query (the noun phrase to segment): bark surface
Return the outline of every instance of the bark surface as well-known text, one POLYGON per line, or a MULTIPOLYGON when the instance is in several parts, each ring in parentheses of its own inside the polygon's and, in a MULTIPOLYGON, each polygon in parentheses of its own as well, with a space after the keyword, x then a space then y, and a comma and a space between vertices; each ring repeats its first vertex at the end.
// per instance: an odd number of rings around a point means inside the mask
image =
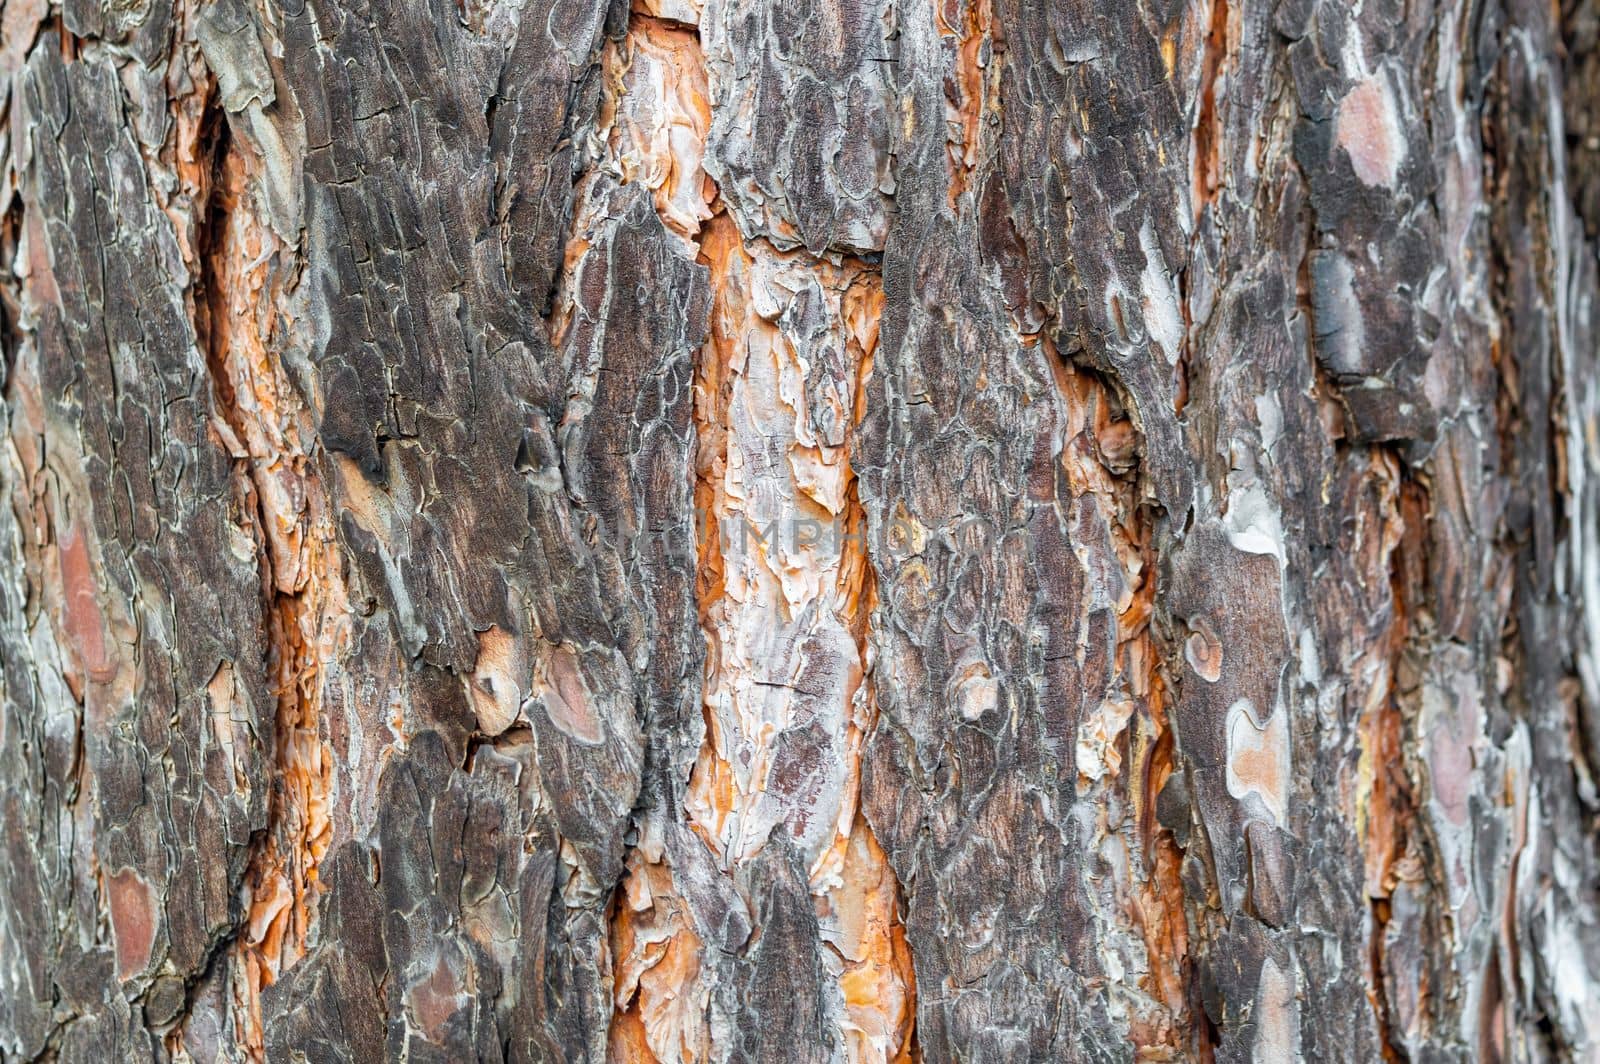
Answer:
POLYGON ((0 0, 0 1039, 0 1061, 1010 1062, 1015 1061, 1600 1061, 1600 2, 1585 0, 0 0))

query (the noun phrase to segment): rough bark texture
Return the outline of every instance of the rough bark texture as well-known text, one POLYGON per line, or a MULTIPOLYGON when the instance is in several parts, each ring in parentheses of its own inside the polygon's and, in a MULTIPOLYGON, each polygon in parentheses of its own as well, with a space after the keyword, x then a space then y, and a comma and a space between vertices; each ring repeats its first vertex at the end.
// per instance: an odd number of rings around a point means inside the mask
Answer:
POLYGON ((1583 0, 593 0, 0 0, 0 433, 0 1061, 1133 1061, 1598 1061, 1600 1043, 1600 3, 1583 0))

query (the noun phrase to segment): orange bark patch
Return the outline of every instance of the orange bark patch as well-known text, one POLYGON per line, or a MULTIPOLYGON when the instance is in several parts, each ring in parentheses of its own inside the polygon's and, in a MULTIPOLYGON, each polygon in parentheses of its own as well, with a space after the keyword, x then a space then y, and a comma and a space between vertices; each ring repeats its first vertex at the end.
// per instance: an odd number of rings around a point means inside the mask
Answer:
POLYGON ((707 79, 697 36, 689 30, 653 18, 635 17, 625 40, 607 47, 607 94, 601 121, 609 125, 612 150, 626 182, 638 181, 652 190, 655 209, 666 226, 691 241, 698 236, 702 223, 711 217, 716 188, 703 171, 702 162, 711 120, 707 79))
POLYGON ((1397 668, 1408 638, 1409 603, 1423 578, 1420 558, 1407 529, 1421 530, 1426 522, 1426 498, 1416 486, 1402 482, 1397 459, 1381 450, 1373 452, 1364 506, 1358 515, 1353 556, 1359 559, 1363 585, 1389 587, 1393 611, 1384 630, 1373 633, 1367 653, 1352 674, 1371 677, 1362 695, 1358 733, 1360 748, 1354 814, 1363 845, 1365 890, 1372 910, 1367 953, 1367 995, 1377 1020, 1385 1060, 1401 1059, 1391 1042, 1397 1015, 1386 986, 1385 948, 1393 893, 1402 880, 1422 877, 1420 858, 1412 850, 1411 827, 1419 818, 1405 765, 1404 718, 1399 696, 1397 668))
POLYGON ((1199 107, 1194 132, 1193 165, 1193 197, 1195 214, 1198 219, 1206 206, 1214 202, 1222 182, 1222 154, 1220 148, 1223 130, 1218 111, 1218 82, 1224 77, 1223 65, 1229 54, 1229 31, 1230 9, 1229 0, 1211 0, 1209 23, 1203 45, 1199 107))
POLYGON ((499 735, 509 727, 519 714, 523 691, 518 678, 521 664, 514 637, 496 625, 479 634, 479 647, 471 681, 468 686, 480 729, 487 735, 499 735))
POLYGON ((1214 683, 1220 679, 1223 654, 1220 642, 1208 632, 1198 630, 1191 633, 1185 641, 1185 656, 1191 668, 1206 681, 1214 683))
POLYGON ((406 1008, 421 1031, 435 1044, 444 1044, 446 1040, 445 1026, 457 1012, 468 1005, 470 999, 461 986, 457 976, 445 957, 440 956, 426 978, 408 988, 405 995, 406 1008))
MULTIPOLYGON (((627 180, 647 184, 664 224, 695 244, 713 286, 709 336, 697 359, 694 418, 698 440, 694 498, 699 519, 697 589, 706 639, 705 740, 689 780, 683 811, 690 825, 726 869, 752 857, 776 829, 787 831, 808 858, 813 901, 834 949, 824 951, 845 1006, 834 1022, 852 1061, 907 1060, 914 1011, 912 969, 897 915, 898 889, 886 858, 857 812, 861 747, 876 712, 866 677, 868 616, 873 593, 847 442, 861 412, 884 300, 877 268, 852 259, 824 260, 744 239, 700 166, 710 122, 703 57, 694 34, 636 14, 626 40, 608 50, 603 123, 611 156, 627 180), (784 746, 798 731, 815 738, 815 747, 784 746)), ((611 922, 616 1005, 608 1052, 613 1061, 703 1061, 712 1055, 705 953, 658 842, 632 849, 611 922)), ((680 0, 639 0, 650 13, 689 10, 680 0)))
POLYGON ((533 683, 533 695, 542 705, 551 723, 568 736, 582 742, 597 743, 603 738, 601 722, 592 704, 592 698, 578 666, 577 653, 570 647, 564 644, 548 648, 536 660, 533 683))
MULTIPOLYGON (((784 810, 778 741, 797 713, 814 711, 797 698, 799 673, 813 675, 839 699, 835 719, 854 717, 866 652, 858 637, 866 567, 847 445, 861 370, 877 341, 876 311, 881 304, 876 275, 855 263, 833 264, 742 242, 730 217, 720 214, 704 232, 701 258, 713 272, 711 336, 701 355, 696 391, 696 418, 700 442, 695 502, 702 517, 700 599, 709 647, 706 699, 708 740, 690 783, 690 818, 716 850, 745 860, 777 819, 803 834, 819 822, 814 814, 848 825, 854 808, 811 809, 806 798, 784 810), (803 314, 805 326, 789 324, 803 314)), ((848 720, 832 729, 828 758, 858 743, 848 720)), ((840 787, 826 784, 816 794, 837 803, 840 787)))
POLYGON ((107 897, 119 978, 127 980, 141 973, 150 964, 159 916, 159 899, 152 885, 135 870, 125 869, 107 879, 107 897))
POLYGON ((689 916, 674 889, 671 870, 660 860, 650 860, 636 848, 628 853, 628 867, 612 924, 612 951, 614 959, 614 999, 617 1012, 611 1033, 612 1060, 695 1062, 709 1057, 708 990, 700 981, 701 941, 689 924, 689 916))
POLYGON ((93 681, 105 683, 116 677, 116 664, 108 650, 104 619, 99 603, 99 591, 91 565, 85 535, 75 524, 69 524, 60 536, 59 553, 63 591, 63 612, 68 639, 82 666, 93 681))
POLYGON ((1277 710, 1263 723, 1252 703, 1241 698, 1229 711, 1226 726, 1227 753, 1226 780, 1229 793, 1240 801, 1253 794, 1260 798, 1279 826, 1286 822, 1290 764, 1290 740, 1286 711, 1277 710))
POLYGON ((1039 337, 1055 375, 1059 402, 1057 505, 1078 517, 1073 537, 1084 536, 1083 550, 1101 574, 1083 609, 1115 615, 1115 649, 1110 661, 1087 658, 1085 676, 1104 694, 1079 722, 1075 751, 1081 798, 1097 811, 1101 852, 1124 863, 1115 874, 1098 878, 1095 901, 1107 919, 1128 928, 1128 934, 1109 938, 1106 945, 1117 950, 1130 1006, 1127 1031, 1142 1059, 1170 1059, 1192 1053, 1196 1034, 1189 1022, 1188 934, 1180 870, 1183 857, 1171 834, 1156 821, 1156 800, 1173 772, 1173 737, 1166 720, 1166 692, 1159 666, 1163 654, 1149 628, 1157 594, 1153 518, 1141 507, 1138 473, 1142 440, 1105 381, 1063 360, 1047 337, 1039 337))
POLYGON ((1347 152, 1357 177, 1368 186, 1393 187, 1406 150, 1406 141, 1400 129, 1396 106, 1387 84, 1380 78, 1371 78, 1356 85, 1340 103, 1337 116, 1337 144, 1347 152))
POLYGON ((911 958, 898 917, 898 886, 884 853, 864 820, 858 818, 848 837, 838 885, 817 898, 819 924, 824 928, 824 940, 836 949, 844 962, 838 977, 850 1023, 844 1032, 848 1060, 859 1062, 909 1061, 915 1005, 911 958))
MULTIPOLYGON (((840 1034, 854 1060, 901 1060, 911 1040, 913 976, 896 915, 898 886, 867 824, 857 814, 862 743, 877 712, 865 671, 873 577, 864 552, 864 523, 848 449, 876 347, 883 294, 876 271, 849 260, 836 264, 743 241, 728 215, 717 215, 703 231, 700 258, 712 272, 712 327, 697 370, 696 419, 700 442, 696 500, 701 517, 700 598, 708 645, 705 744, 691 776, 686 806, 695 830, 730 864, 749 859, 773 828, 787 829, 810 855, 813 897, 823 926, 842 928, 836 977, 846 1005, 840 1034), (833 721, 828 743, 798 776, 781 743, 800 712, 833 721), (800 674, 812 675, 806 702, 798 697, 800 674), (792 660, 785 647, 808 648, 792 660)), ((951 693, 980 715, 999 698, 986 665, 977 661, 951 693)))

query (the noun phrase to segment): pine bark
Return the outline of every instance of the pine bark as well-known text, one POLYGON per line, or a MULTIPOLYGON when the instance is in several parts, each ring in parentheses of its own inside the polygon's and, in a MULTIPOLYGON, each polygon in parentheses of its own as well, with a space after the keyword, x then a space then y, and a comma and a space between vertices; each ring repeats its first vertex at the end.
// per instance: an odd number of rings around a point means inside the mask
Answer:
POLYGON ((0 0, 0 496, 0 1061, 803 1061, 1600 1061, 1600 5, 1585 0, 391 0, 0 0))

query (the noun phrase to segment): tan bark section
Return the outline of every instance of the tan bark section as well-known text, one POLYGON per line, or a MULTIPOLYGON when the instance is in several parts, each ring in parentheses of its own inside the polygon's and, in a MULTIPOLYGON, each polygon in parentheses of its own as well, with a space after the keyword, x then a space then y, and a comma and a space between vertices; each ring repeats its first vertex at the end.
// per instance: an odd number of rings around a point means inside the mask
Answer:
MULTIPOLYGON (((688 785, 685 815, 726 873, 753 857, 775 832, 785 832, 805 859, 829 968, 845 1003, 836 1038, 850 1061, 909 1060, 914 1002, 910 957, 897 916, 897 886, 885 856, 857 809, 862 741, 874 718, 867 639, 873 589, 848 449, 876 342, 883 297, 877 270, 857 261, 778 252, 763 241, 745 242, 701 166, 711 117, 703 55, 695 33, 652 16, 691 20, 699 13, 683 4, 652 4, 635 13, 627 39, 609 50, 602 124, 608 131, 611 160, 626 181, 644 182, 666 227, 698 245, 698 258, 712 273, 711 335, 696 372, 696 419, 700 446, 695 495, 701 530, 699 594, 708 649, 705 683, 706 740, 688 785)), ((631 852, 612 926, 617 1013, 610 1048, 615 1060, 699 1061, 713 1052, 708 1012, 711 974, 662 850, 648 839, 631 852)))
POLYGON ((617 1062, 704 1061, 710 1055, 709 990, 701 964, 702 942, 694 931, 684 900, 677 895, 670 870, 660 850, 642 846, 629 851, 624 882, 616 903, 612 932, 617 1010, 610 1035, 610 1059, 617 1062))
POLYGON ((714 220, 701 248, 713 275, 711 339, 700 364, 697 416, 701 434, 697 507, 702 519, 701 613, 708 640, 706 692, 707 739, 691 778, 687 802, 689 819, 727 869, 749 859, 778 831, 787 832, 806 861, 823 937, 833 948, 848 1017, 841 1032, 850 1060, 893 1060, 905 1051, 910 1019, 910 965, 895 919, 895 884, 883 854, 857 810, 862 742, 875 716, 868 676, 867 626, 873 590, 846 439, 860 413, 859 394, 876 345, 882 291, 876 272, 850 261, 834 264, 743 242, 726 213, 714 220), (823 322, 821 334, 805 332, 809 321, 823 322), (816 364, 843 355, 835 368, 816 364))
MULTIPOLYGON (((285 270, 292 257, 256 210, 250 195, 257 163, 243 146, 229 143, 217 160, 204 268, 207 351, 227 422, 219 427, 238 462, 264 551, 271 666, 276 685, 277 709, 269 829, 254 851, 244 886, 245 924, 231 954, 234 1023, 248 1054, 264 1059, 259 993, 304 953, 316 914, 319 864, 331 841, 330 800, 334 768, 322 709, 323 673, 349 642, 348 613, 331 510, 310 458, 316 431, 311 415, 286 377, 277 353, 282 348, 285 270)), ((219 728, 229 726, 232 686, 221 673, 212 683, 213 717, 219 728)))

